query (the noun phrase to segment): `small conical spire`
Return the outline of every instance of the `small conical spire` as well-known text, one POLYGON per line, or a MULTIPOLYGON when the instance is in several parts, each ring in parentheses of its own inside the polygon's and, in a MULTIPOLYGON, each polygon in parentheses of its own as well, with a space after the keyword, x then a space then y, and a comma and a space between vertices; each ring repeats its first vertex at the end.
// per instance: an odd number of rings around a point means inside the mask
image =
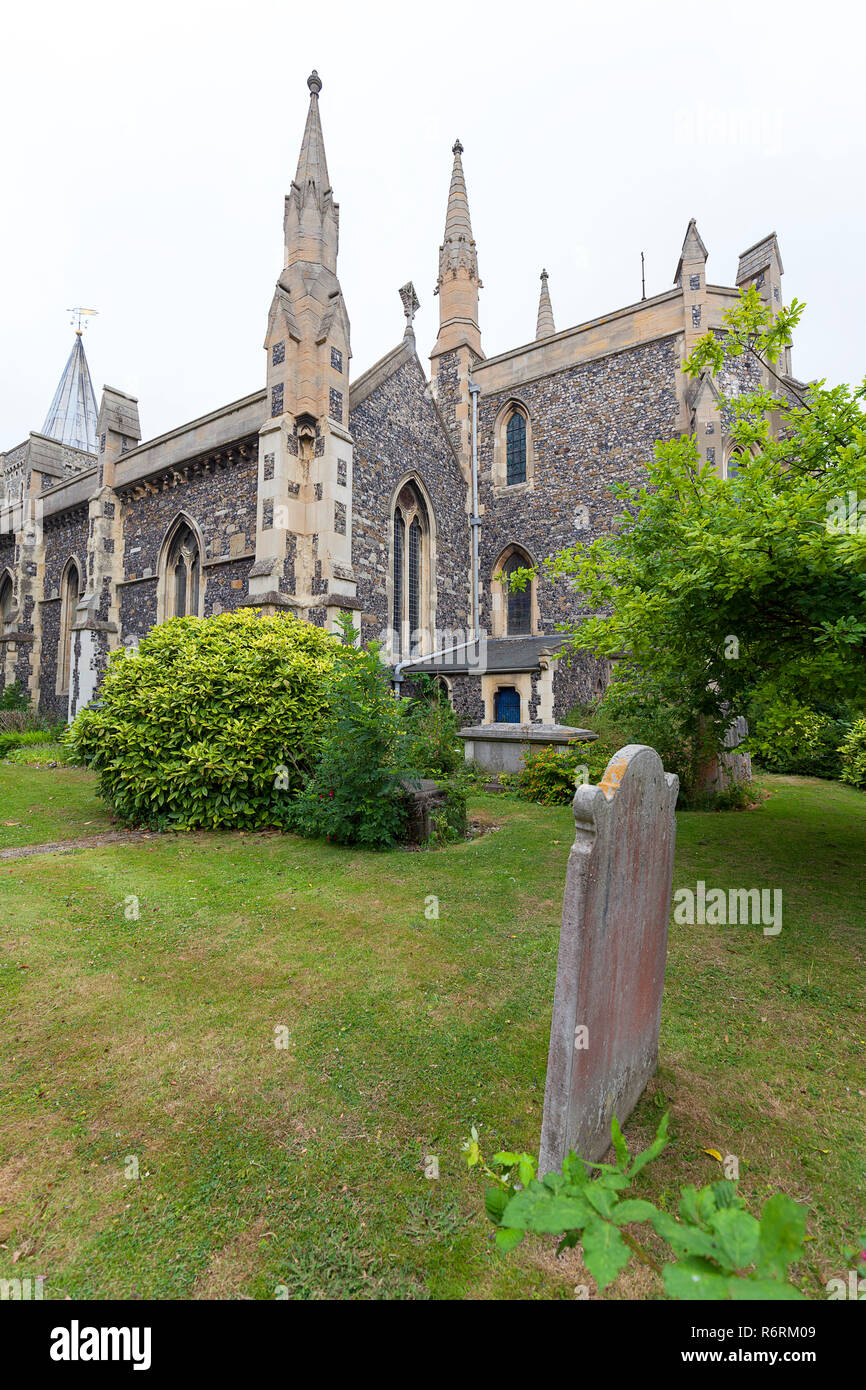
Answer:
POLYGON ((445 240, 464 238, 471 243, 472 234, 466 186, 461 157, 464 148, 458 138, 452 148, 454 159, 448 202, 445 230, 445 240))
POLYGON ((541 284, 536 333, 536 340, 541 339, 552 335, 556 332, 548 286, 548 272, 544 268, 540 276, 541 284))
POLYGON ((306 81, 311 95, 295 178, 285 201, 284 230, 285 252, 284 267, 299 261, 322 265, 335 274, 339 239, 339 212, 330 183, 319 111, 319 94, 322 88, 322 82, 315 69, 306 81))
POLYGON ((42 433, 74 448, 95 454, 97 450, 97 406, 89 369, 84 351, 81 330, 76 331, 74 343, 44 423, 42 433))
POLYGON ((695 219, 691 218, 689 222, 675 273, 674 285, 681 286, 683 266, 688 263, 705 263, 708 258, 707 249, 698 231, 695 219))
POLYGON ((324 143, 319 112, 318 97, 323 85, 316 69, 306 81, 310 92, 310 104, 294 182, 303 195, 312 184, 319 196, 331 189, 326 160, 324 143))
POLYGON ((478 291, 481 285, 479 277, 476 245, 472 233, 465 178, 461 158, 463 147, 458 138, 452 148, 454 159, 448 198, 444 237, 439 253, 439 272, 435 291, 440 297, 440 328, 434 353, 466 342, 480 355, 480 330, 478 324, 478 291))

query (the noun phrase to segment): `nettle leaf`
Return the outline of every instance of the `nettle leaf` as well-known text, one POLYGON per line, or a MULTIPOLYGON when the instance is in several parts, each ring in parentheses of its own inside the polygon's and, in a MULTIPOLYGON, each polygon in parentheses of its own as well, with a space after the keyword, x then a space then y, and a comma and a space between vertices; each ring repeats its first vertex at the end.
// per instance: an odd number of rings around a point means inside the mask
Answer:
POLYGON ((610 1218, 614 1209, 617 1200, 614 1194, 604 1186, 603 1181, 588 1183, 584 1191, 586 1198, 603 1217, 610 1218))
POLYGON ((510 1198, 510 1194, 505 1189, 496 1187, 490 1187, 485 1190, 485 1209, 491 1220, 497 1225, 501 1225, 501 1219, 510 1198))
POLYGON ((595 1219, 591 1208, 580 1196, 564 1196, 552 1194, 540 1185, 519 1193, 510 1199, 502 1217, 501 1225, 527 1231, 556 1234, 583 1228, 588 1220, 595 1219))
POLYGON ((601 1291, 616 1278, 629 1259, 630 1251, 616 1227, 593 1217, 585 1229, 581 1240, 584 1263, 595 1279, 601 1291))
POLYGON ((699 1224, 698 1197, 697 1189, 690 1185, 682 1189, 679 1204, 679 1210, 684 1219, 695 1224, 699 1224))
POLYGON ((806 1230, 806 1208, 783 1194, 776 1194, 766 1202, 761 1213, 759 1246, 755 1261, 757 1272, 760 1276, 773 1275, 784 1276, 787 1266, 803 1255, 803 1246, 806 1230))
POLYGON ((677 1300, 723 1300, 731 1296, 730 1288, 731 1276, 720 1274, 717 1268, 704 1260, 688 1258, 675 1263, 664 1265, 662 1275, 665 1289, 671 1298, 677 1300))
POLYGON ((655 1232, 667 1240, 676 1254, 697 1256, 719 1261, 721 1254, 719 1247, 712 1237, 695 1227, 680 1223, 668 1213, 656 1210, 650 1219, 655 1232))
POLYGON ((546 1173, 541 1181, 543 1186, 551 1192, 557 1194, 568 1186, 565 1177, 560 1173, 554 1172, 546 1173))
POLYGON ((521 1230, 500 1228, 496 1233, 495 1238, 495 1243, 498 1249, 503 1253, 508 1253, 519 1245, 524 1238, 525 1233, 521 1230))
POLYGON ((535 1161, 530 1155, 522 1154, 518 1166, 518 1174, 519 1180, 524 1187, 528 1186, 531 1181, 535 1179, 536 1173, 536 1166, 535 1161))
POLYGON ((712 1230, 729 1266, 734 1269, 741 1269, 753 1263, 757 1255, 760 1231, 759 1221, 748 1212, 730 1206, 716 1213, 711 1224, 712 1230))
POLYGON ((735 1301, 807 1301, 806 1296, 786 1281, 748 1277, 744 1278, 734 1278, 729 1280, 730 1297, 735 1301))
POLYGON ((660 1122, 654 1139, 650 1147, 635 1157, 628 1171, 628 1177, 633 1179, 646 1165, 660 1155, 669 1142, 667 1135, 669 1115, 666 1111, 660 1122))
POLYGON ((614 1114, 611 1121, 612 1142, 619 1167, 625 1169, 627 1166, 629 1158, 629 1150, 616 1115, 614 1114))
POLYGON ((652 1203, 641 1199, 625 1199, 617 1204, 614 1209, 611 1218, 618 1226, 652 1219, 656 1213, 657 1209, 652 1203))
POLYGON ((569 1152, 563 1164, 563 1173, 569 1183, 582 1188, 589 1181, 588 1166, 573 1151, 569 1152))

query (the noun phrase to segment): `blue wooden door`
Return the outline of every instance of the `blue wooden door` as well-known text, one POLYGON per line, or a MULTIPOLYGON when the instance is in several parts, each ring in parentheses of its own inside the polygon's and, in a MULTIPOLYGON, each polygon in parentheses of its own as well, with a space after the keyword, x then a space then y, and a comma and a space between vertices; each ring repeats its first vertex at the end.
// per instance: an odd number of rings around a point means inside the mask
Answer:
POLYGON ((496 722, 520 723, 520 696, 514 687, 498 689, 495 699, 495 714, 496 722))

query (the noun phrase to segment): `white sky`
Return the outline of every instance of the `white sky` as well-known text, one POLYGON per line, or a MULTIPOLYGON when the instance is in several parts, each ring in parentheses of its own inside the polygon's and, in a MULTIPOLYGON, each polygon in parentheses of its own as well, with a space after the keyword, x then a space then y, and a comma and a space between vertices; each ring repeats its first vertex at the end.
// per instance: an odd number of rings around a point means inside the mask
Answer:
POLYGON ((340 277, 352 325, 354 377, 397 343, 405 326, 397 289, 412 278, 422 303, 415 330, 423 361, 435 341, 438 302, 433 295, 455 136, 461 140, 482 281, 481 320, 483 347, 489 356, 534 338, 540 268, 546 265, 557 326, 562 329, 640 298, 640 251, 646 251, 648 295, 669 289, 688 220, 693 215, 708 249, 710 282, 733 284, 738 252, 775 229, 785 266, 784 293, 809 305, 792 357, 796 375, 858 382, 866 373, 863 6, 853 2, 699 4, 466 0, 462 4, 263 0, 152 0, 135 6, 115 0, 46 0, 5 10, 0 108, 2 191, 0 238, 5 328, 0 349, 0 448, 10 447, 42 424, 73 338, 66 307, 81 304, 100 310, 84 338, 98 396, 104 381, 139 396, 143 436, 151 437, 261 387, 266 379, 262 343, 274 283, 282 266, 282 203, 295 169, 308 102, 306 76, 316 66, 324 82, 320 103, 331 180, 341 211, 340 277))

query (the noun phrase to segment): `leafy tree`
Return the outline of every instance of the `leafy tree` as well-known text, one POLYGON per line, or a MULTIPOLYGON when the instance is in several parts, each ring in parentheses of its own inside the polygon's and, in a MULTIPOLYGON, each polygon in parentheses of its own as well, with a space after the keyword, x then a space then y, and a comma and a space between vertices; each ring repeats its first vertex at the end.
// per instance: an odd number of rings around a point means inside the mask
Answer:
MULTIPOLYGON (((826 389, 820 382, 801 391, 780 376, 776 367, 804 308, 797 301, 774 316, 752 287, 725 316, 725 329, 702 337, 685 366, 688 374, 718 373, 725 364, 745 355, 763 364, 773 386, 721 400, 734 440, 748 462, 727 480, 701 459, 693 435, 657 443, 643 486, 614 486, 623 511, 614 529, 590 544, 580 543, 552 557, 543 567, 551 579, 566 577, 585 598, 596 615, 565 628, 569 649, 612 658, 626 656, 643 687, 642 702, 673 710, 698 759, 719 750, 732 713, 745 713, 754 690, 763 686, 807 702, 862 708, 866 702, 866 415, 862 406, 866 387, 826 389)), ((532 572, 524 570, 511 582, 522 587, 532 572)))
POLYGON ((392 696, 387 671, 381 663, 374 643, 367 651, 345 646, 329 695, 330 717, 324 731, 320 753, 311 777, 288 808, 288 826, 304 835, 325 837, 341 844, 357 844, 373 848, 385 848, 397 842, 405 829, 407 812, 403 791, 405 734, 398 703, 392 696))

